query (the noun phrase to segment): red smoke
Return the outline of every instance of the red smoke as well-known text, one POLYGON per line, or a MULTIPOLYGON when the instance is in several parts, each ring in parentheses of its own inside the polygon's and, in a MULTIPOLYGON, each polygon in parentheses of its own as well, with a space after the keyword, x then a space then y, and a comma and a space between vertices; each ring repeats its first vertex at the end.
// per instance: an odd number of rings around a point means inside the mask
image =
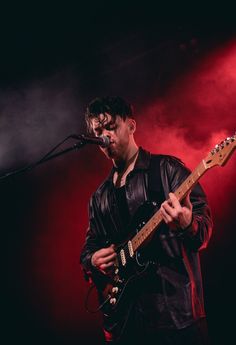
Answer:
MULTIPOLYGON (((145 147, 154 152, 174 155, 182 159, 191 169, 195 168, 214 146, 226 138, 233 135, 236 130, 235 112, 236 106, 236 41, 233 41, 225 47, 209 55, 200 63, 196 69, 180 80, 175 81, 168 93, 165 97, 156 99, 148 108, 143 110, 139 117, 139 123, 138 138, 140 143, 145 143, 145 147)), ((235 187, 235 181, 233 168, 236 159, 234 155, 223 169, 217 167, 207 173, 201 182, 205 187, 213 208, 217 208, 218 200, 222 200, 223 194, 230 196, 235 187)))
MULTIPOLYGON (((25 263, 26 279, 26 287, 30 299, 36 310, 46 315, 51 327, 55 327, 59 331, 66 330, 83 335, 82 324, 86 324, 86 318, 91 318, 84 312, 84 302, 87 285, 83 280, 79 265, 79 255, 84 239, 87 222, 87 205, 89 196, 99 184, 109 171, 110 163, 101 157, 94 147, 89 147, 72 158, 73 167, 68 169, 68 160, 65 166, 57 171, 57 176, 53 176, 45 188, 47 192, 40 192, 38 200, 35 204, 35 212, 30 222, 30 226, 34 231, 30 247, 26 249, 27 262, 25 263)), ((225 138, 234 134, 236 127, 235 117, 236 101, 236 43, 235 41, 208 56, 196 66, 195 70, 175 81, 167 94, 163 98, 156 97, 142 113, 137 115, 138 128, 137 133, 137 141, 145 148, 154 152, 174 155, 180 158, 192 169, 201 161, 216 144, 225 138)), ((219 213, 218 217, 224 219, 224 214, 230 211, 230 206, 226 209, 221 205, 231 204, 227 201, 235 202, 235 172, 236 152, 224 168, 215 168, 207 173, 201 182, 208 194, 211 206, 214 214, 219 213)))

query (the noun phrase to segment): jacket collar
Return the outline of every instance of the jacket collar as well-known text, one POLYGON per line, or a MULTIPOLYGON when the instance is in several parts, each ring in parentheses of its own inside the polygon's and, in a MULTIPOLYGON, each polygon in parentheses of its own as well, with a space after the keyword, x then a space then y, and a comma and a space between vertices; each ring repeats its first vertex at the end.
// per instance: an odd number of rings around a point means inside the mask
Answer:
MULTIPOLYGON (((150 162, 151 154, 150 152, 145 150, 140 146, 139 149, 139 153, 133 170, 144 170, 148 169, 150 162)), ((115 171, 115 168, 113 167, 107 179, 107 181, 112 181, 113 175, 115 171)))
POLYGON ((139 148, 139 152, 134 168, 134 170, 139 170, 148 169, 150 163, 151 153, 145 150, 140 146, 139 148))

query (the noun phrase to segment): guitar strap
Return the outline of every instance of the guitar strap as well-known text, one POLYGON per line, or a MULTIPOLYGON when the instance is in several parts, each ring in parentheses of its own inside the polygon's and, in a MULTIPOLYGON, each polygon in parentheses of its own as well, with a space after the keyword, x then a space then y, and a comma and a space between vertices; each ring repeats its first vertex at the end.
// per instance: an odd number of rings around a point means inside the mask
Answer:
POLYGON ((148 174, 148 197, 149 201, 153 201, 157 202, 157 203, 160 208, 161 202, 162 204, 165 200, 165 196, 161 178, 160 166, 160 162, 163 156, 161 155, 157 155, 151 154, 149 169, 148 174))

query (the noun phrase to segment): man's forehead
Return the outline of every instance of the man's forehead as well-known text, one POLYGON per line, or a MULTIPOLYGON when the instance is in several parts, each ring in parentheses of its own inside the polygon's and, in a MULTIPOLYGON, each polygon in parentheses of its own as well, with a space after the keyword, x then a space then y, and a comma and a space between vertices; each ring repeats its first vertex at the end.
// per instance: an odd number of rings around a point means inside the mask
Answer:
POLYGON ((107 124, 107 123, 114 122, 115 122, 116 118, 114 118, 108 113, 102 113, 98 115, 98 117, 92 119, 91 121, 93 128, 100 127, 101 127, 107 124))

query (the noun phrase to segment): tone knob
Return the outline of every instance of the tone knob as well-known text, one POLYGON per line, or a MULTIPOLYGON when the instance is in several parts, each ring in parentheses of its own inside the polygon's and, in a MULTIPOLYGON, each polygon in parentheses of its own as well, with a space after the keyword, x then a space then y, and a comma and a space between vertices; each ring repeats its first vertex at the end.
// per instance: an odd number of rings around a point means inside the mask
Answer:
POLYGON ((116 305, 116 298, 111 298, 110 300, 110 304, 114 305, 115 303, 116 305))

